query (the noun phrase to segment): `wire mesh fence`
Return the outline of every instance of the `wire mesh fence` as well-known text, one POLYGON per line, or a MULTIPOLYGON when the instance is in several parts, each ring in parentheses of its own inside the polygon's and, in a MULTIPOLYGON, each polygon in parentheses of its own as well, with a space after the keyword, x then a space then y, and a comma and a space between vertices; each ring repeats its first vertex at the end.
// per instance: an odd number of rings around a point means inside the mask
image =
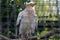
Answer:
MULTIPOLYGON (((60 3, 59 5, 60 1, 58 0, 33 0, 35 3, 36 1, 36 8, 35 6, 36 12, 37 16, 38 14, 38 21, 39 19, 38 23, 39 21, 38 25, 37 34, 39 36, 35 37, 38 39, 42 36, 40 35, 43 34, 42 32, 44 31, 44 35, 46 33, 45 29, 46 27, 50 30, 48 32, 55 28, 59 28, 60 26, 60 3)), ((27 0, 23 1, 25 0, 0 0, 0 34, 12 39, 14 38, 18 38, 18 27, 16 27, 16 22, 17 16, 19 12, 19 11, 24 9, 24 2, 29 1, 27 0)), ((59 34, 55 34, 54 32, 53 36, 49 36, 49 38, 46 38, 46 37, 43 39, 40 40, 60 40, 60 32, 59 34)), ((32 38, 34 38, 33 36, 32 38)), ((50 34, 49 33, 49 35, 50 35, 50 34)), ((32 1, 32 0, 31 0, 31 1, 32 1)))

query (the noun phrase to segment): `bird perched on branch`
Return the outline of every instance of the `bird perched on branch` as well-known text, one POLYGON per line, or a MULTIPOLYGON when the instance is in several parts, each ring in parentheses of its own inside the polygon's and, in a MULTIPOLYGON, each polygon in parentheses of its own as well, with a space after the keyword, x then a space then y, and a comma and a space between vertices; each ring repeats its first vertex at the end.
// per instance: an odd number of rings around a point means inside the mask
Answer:
POLYGON ((37 21, 36 17, 37 15, 35 13, 35 8, 34 10, 35 3, 34 2, 30 2, 25 4, 25 9, 21 12, 18 14, 18 16, 17 20, 16 25, 19 25, 19 34, 21 35, 21 39, 24 40, 25 37, 28 36, 26 37, 32 36, 31 33, 34 33, 35 29, 37 26, 37 21))

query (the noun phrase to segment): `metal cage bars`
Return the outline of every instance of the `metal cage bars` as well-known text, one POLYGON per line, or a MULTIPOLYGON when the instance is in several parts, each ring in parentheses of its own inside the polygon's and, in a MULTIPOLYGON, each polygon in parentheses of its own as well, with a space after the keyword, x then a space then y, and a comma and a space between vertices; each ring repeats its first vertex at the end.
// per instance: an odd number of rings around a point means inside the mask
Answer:
MULTIPOLYGON (((16 16, 17 18, 16 13, 16 0, 14 0, 13 8, 14 18, 14 22, 12 22, 14 26, 15 33, 14 34, 15 38, 17 35, 17 28, 15 24, 16 20, 16 16)), ((9 13, 9 0, 6 1, 6 5, 7 9, 6 7, 7 11, 7 23, 6 21, 7 25, 7 31, 11 30, 9 29, 10 25, 9 27, 10 23, 10 21, 9 16, 10 18, 9 13)), ((1 3, 2 5, 1 1, 3 0, 0 0, 0 33, 2 29, 2 16, 1 13, 2 15, 1 11, 2 13, 1 8, 1 3)), ((8 38, 9 37, 9 33, 7 33, 8 38)), ((38 3, 39 3, 39 2, 38 1, 38 3)), ((49 6, 50 8, 50 5, 49 6)))

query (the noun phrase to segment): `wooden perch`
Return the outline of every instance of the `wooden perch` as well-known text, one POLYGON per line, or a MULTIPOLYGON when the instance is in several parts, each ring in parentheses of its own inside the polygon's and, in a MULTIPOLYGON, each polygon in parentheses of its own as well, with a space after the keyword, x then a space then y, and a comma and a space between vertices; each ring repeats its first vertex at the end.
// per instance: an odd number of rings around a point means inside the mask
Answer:
POLYGON ((10 40, 11 39, 7 37, 0 34, 0 37, 6 40, 10 40))
MULTIPOLYGON (((55 28, 57 29, 54 29, 49 32, 44 34, 40 34, 39 37, 41 40, 45 38, 48 38, 53 35, 56 34, 60 33, 60 28, 55 28)), ((0 37, 6 39, 4 40, 9 40, 11 39, 0 34, 0 37)), ((33 37, 28 37, 28 39, 37 39, 38 36, 31 36, 33 37)), ((24 37, 24 39, 25 39, 25 38, 24 37)))

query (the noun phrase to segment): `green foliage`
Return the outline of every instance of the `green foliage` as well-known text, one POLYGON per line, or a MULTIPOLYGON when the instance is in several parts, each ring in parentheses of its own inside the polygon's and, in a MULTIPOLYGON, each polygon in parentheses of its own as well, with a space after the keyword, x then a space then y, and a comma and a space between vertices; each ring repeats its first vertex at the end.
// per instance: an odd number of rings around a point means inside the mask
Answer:
POLYGON ((53 3, 52 5, 49 0, 34 0, 36 2, 36 12, 39 18, 41 20, 40 18, 41 18, 41 16, 43 16, 43 20, 58 20, 58 18, 54 16, 57 16, 57 12, 56 11, 55 12, 53 8, 56 8, 56 3, 55 4, 53 3), (54 5, 53 4, 54 4, 54 5))
MULTIPOLYGON (((1 13, 2 14, 2 21, 4 25, 4 22, 7 22, 7 26, 4 26, 5 28, 2 33, 3 35, 7 35, 8 34, 8 35, 12 35, 15 34, 15 30, 16 30, 16 25, 15 26, 16 19, 19 12, 20 11, 19 9, 22 9, 23 10, 25 6, 24 6, 24 3, 29 0, 2 0, 2 3, 1 3, 1 10, 2 12, 1 13), (15 17, 16 17, 14 20, 14 15, 15 15, 15 17), (9 21, 8 23, 7 21, 9 21), (13 26, 11 26, 12 24, 13 26), (13 20, 11 21, 11 20, 13 20), (7 19, 7 20, 6 20, 7 19), (6 20, 6 21, 5 20, 6 20), (10 22, 10 23, 9 23, 10 22)), ((48 15, 48 17, 44 17, 44 20, 57 20, 57 18, 54 15, 56 15, 56 11, 55 14, 53 14, 54 12, 51 11, 50 12, 51 8, 50 9, 48 5, 49 5, 49 2, 44 2, 44 0, 34 0, 36 2, 36 13, 38 15, 38 20, 40 20, 40 16, 42 16, 43 15, 44 16, 44 15, 48 15), (51 14, 50 14, 51 13, 51 14)), ((48 32, 47 30, 49 29, 45 28, 45 30, 44 29, 42 29, 44 31, 40 32, 40 31, 37 31, 38 40, 40 36, 39 36, 39 34, 44 34, 48 32)), ((52 40, 52 39, 49 39, 49 40, 52 40)), ((55 5, 55 4, 54 5, 55 5)), ((56 39, 56 38, 55 38, 56 39)))
POLYGON ((28 0, 1 0, 2 2, 1 3, 1 7, 0 5, 1 9, 2 12, 1 13, 2 19, 1 19, 3 23, 1 24, 4 26, 1 26, 5 29, 2 30, 2 34, 7 36, 12 35, 16 33, 16 28, 17 28, 15 24, 17 23, 15 23, 16 21, 17 16, 20 11, 19 9, 21 8, 23 11, 24 7, 24 3, 28 0))

